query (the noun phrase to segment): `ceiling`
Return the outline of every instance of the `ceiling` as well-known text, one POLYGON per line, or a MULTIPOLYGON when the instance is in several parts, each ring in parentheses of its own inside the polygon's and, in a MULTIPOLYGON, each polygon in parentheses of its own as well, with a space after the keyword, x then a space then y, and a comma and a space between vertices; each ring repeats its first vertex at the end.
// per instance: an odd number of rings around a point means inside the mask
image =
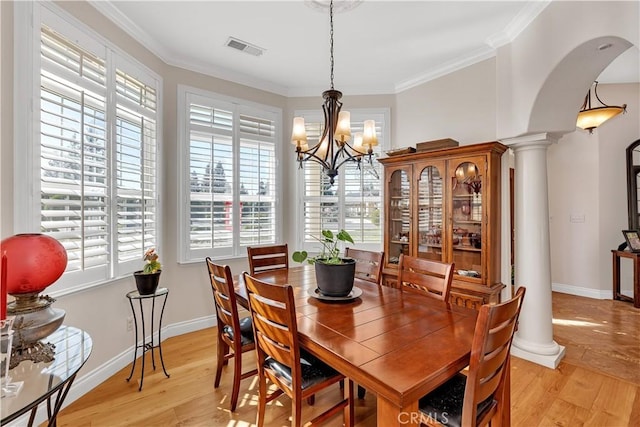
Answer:
MULTIPOLYGON (((250 1, 108 1, 90 0, 91 4, 167 63, 173 65, 287 96, 316 96, 330 86, 329 33, 329 14, 326 0, 250 1), (264 49, 263 55, 255 56, 225 46, 230 36, 264 49)), ((549 3, 544 1, 400 1, 352 0, 348 2, 336 1, 336 8, 351 5, 351 10, 336 12, 334 18, 335 88, 347 94, 385 94, 396 93, 493 56, 496 48, 513 40, 549 3)), ((617 59, 598 79, 602 83, 640 82, 638 47, 634 47, 617 59)))

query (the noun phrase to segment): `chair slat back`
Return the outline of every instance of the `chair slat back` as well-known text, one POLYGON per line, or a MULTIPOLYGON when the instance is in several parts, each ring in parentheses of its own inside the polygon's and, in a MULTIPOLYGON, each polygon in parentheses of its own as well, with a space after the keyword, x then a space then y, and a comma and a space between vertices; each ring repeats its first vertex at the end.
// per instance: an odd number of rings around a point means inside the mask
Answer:
POLYGON ((378 252, 349 248, 345 248, 345 257, 353 259, 356 261, 355 273, 355 277, 374 283, 379 284, 381 283, 384 252, 378 252))
POLYGON ((444 301, 448 301, 449 299, 453 275, 454 263, 446 263, 409 256, 403 255, 400 256, 398 269, 398 282, 402 290, 408 290, 425 294, 431 297, 444 301))
POLYGON ((248 258, 249 260, 250 274, 254 275, 261 272, 280 269, 288 269, 288 261, 289 257, 287 244, 283 244, 277 245, 255 247, 247 247, 248 258))
POLYGON ((239 318, 235 292, 233 285, 233 278, 229 266, 224 266, 214 263, 208 256, 206 259, 212 290, 217 315, 218 327, 228 326, 232 328, 235 337, 239 337, 240 333, 239 318))
POLYGON ((506 369, 508 365, 510 348, 514 334, 517 328, 517 322, 525 292, 525 287, 519 287, 514 298, 504 303, 493 305, 484 305, 480 308, 473 340, 462 415, 462 425, 477 425, 477 405, 494 395, 494 401, 499 401, 505 385, 506 369))
POLYGON ((258 358, 258 366, 262 366, 268 356, 291 368, 293 390, 301 383, 300 360, 300 353, 297 335, 297 327, 293 291, 292 286, 266 283, 243 272, 243 277, 246 284, 250 310, 252 318, 258 358))

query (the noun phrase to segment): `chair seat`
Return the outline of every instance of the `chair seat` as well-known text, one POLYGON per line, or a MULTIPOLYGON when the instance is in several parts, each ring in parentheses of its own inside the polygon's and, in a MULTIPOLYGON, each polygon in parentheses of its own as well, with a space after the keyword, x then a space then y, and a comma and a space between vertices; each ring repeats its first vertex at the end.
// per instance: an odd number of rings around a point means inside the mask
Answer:
MULTIPOLYGON (((420 399, 419 404, 419 410, 425 415, 437 421, 442 424, 453 427, 460 427, 461 423, 464 397, 467 377, 461 373, 457 375, 427 395, 420 399)), ((478 404, 477 413, 479 419, 492 406, 493 398, 491 395, 489 398, 478 404)))
MULTIPOLYGON (((249 316, 239 320, 241 335, 241 344, 242 346, 253 343, 254 341, 252 322, 252 318, 249 316)), ((227 325, 223 327, 223 333, 227 335, 232 340, 234 340, 234 335, 231 326, 227 325)))
MULTIPOLYGON (((301 349, 300 359, 301 365, 301 376, 302 384, 301 386, 303 390, 316 384, 324 381, 340 374, 332 368, 314 356, 301 349)), ((275 372, 276 376, 282 380, 291 388, 292 377, 290 367, 283 364, 270 357, 265 358, 264 367, 275 372)))

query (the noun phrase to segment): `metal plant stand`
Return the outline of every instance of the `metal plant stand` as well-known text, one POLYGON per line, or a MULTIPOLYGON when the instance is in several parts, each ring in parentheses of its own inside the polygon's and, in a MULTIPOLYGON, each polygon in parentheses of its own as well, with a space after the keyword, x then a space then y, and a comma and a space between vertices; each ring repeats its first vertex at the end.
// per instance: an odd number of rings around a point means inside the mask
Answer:
POLYGON ((165 288, 158 288, 154 294, 142 295, 137 291, 132 291, 127 294, 133 315, 135 335, 134 359, 129 377, 125 380, 130 381, 133 376, 137 360, 137 354, 139 347, 142 351, 142 367, 139 391, 142 391, 145 368, 145 355, 147 351, 151 351, 151 357, 153 369, 156 369, 154 349, 158 347, 160 360, 164 374, 169 378, 170 376, 167 372, 164 364, 161 345, 162 341, 161 337, 162 323, 162 319, 169 291, 165 288), (162 300, 162 306, 158 322, 158 331, 157 344, 155 343, 154 328, 154 323, 156 299, 160 297, 164 297, 162 300), (143 300, 151 299, 150 335, 147 338, 146 329, 146 325, 143 300), (137 300, 139 308, 140 322, 138 322, 137 314, 134 304, 134 300, 137 300), (138 332, 139 332, 138 323, 140 323, 142 336, 142 343, 140 344, 138 332))

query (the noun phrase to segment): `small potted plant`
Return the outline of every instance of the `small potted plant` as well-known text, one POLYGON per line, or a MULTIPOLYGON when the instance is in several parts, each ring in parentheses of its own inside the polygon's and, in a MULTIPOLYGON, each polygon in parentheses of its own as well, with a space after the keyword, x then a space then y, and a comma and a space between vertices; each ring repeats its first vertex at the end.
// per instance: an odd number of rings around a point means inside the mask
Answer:
POLYGON ((342 229, 337 234, 329 230, 322 230, 321 237, 312 236, 322 244, 322 250, 317 256, 309 257, 307 251, 297 251, 292 254, 292 259, 297 262, 301 263, 305 261, 315 266, 316 278, 318 289, 324 296, 341 297, 347 296, 352 291, 353 287, 355 272, 355 260, 347 258, 340 257, 340 251, 338 247, 339 242, 346 242, 355 243, 348 232, 342 229))
POLYGON ((159 257, 154 248, 150 248, 145 252, 144 257, 145 264, 142 270, 134 272, 134 275, 138 292, 142 295, 149 295, 155 293, 158 286, 161 272, 161 264, 159 261, 159 257))

